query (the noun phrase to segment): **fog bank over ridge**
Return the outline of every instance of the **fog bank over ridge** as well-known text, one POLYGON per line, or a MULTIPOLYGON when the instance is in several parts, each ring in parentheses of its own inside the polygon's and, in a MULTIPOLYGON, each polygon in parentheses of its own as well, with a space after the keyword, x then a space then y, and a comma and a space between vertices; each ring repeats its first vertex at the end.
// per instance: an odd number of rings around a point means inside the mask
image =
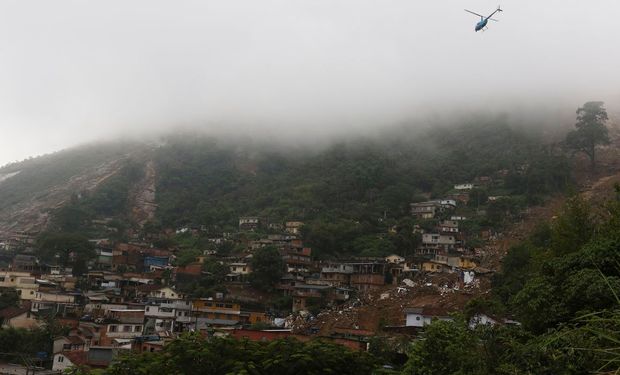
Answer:
POLYGON ((378 135, 386 128, 405 123, 426 125, 474 113, 508 114, 512 121, 535 121, 538 115, 544 123, 572 121, 576 107, 589 100, 604 100, 613 114, 620 103, 620 53, 614 48, 620 29, 616 19, 620 6, 616 1, 579 2, 552 0, 541 2, 505 2, 504 11, 486 33, 473 33, 476 18, 462 11, 464 6, 485 14, 498 5, 489 0, 466 4, 456 0, 418 2, 395 0, 383 4, 372 0, 224 1, 168 1, 96 2, 32 0, 2 2, 0 12, 0 164, 94 140, 121 137, 148 137, 181 129, 203 129, 216 134, 244 134, 260 138, 314 142, 350 135, 378 135))

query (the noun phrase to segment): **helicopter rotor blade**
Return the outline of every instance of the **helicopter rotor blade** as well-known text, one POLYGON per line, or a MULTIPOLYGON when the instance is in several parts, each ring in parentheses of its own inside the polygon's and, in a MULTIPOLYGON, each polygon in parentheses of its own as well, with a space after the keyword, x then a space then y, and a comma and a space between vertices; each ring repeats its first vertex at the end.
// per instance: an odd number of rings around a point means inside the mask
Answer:
POLYGON ((463 9, 467 12, 483 18, 486 17, 479 14, 466 9, 463 9))

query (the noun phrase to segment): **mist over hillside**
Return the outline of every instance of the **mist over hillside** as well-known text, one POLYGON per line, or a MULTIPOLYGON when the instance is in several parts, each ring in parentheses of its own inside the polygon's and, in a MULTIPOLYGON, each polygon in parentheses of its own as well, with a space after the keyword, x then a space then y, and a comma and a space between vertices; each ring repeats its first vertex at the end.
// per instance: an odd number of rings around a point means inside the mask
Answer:
MULTIPOLYGON (((498 188, 485 194, 520 196, 512 204, 522 207, 539 202, 545 195, 564 190, 571 182, 567 161, 556 144, 564 127, 545 125, 532 121, 518 123, 507 115, 493 116, 472 115, 459 121, 447 122, 437 119, 426 126, 403 125, 386 128, 381 135, 367 133, 313 142, 302 140, 295 142, 240 135, 215 136, 196 130, 158 136, 148 142, 108 142, 79 147, 0 168, 5 179, 0 184, 0 229, 38 232, 49 229, 89 233, 93 237, 109 235, 92 227, 93 220, 114 219, 124 223, 119 229, 119 236, 142 235, 185 226, 206 226, 215 230, 233 230, 241 216, 258 216, 269 222, 300 220, 306 222, 309 230, 324 230, 312 224, 321 225, 326 222, 347 227, 357 223, 348 229, 360 235, 384 231, 388 222, 395 223, 408 216, 410 203, 430 198, 439 198, 451 192, 454 184, 469 182, 484 175, 503 181, 498 188)), ((340 250, 329 246, 326 252, 357 252, 350 243, 340 250)))

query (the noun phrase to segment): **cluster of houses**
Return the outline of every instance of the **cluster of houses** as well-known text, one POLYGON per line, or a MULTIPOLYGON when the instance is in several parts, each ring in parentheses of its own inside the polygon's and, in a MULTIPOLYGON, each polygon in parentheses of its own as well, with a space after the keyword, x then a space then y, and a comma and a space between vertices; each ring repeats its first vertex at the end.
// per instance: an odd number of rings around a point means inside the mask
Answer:
POLYGON ((161 273, 156 271, 147 273, 111 273, 100 271, 90 271, 83 282, 91 286, 87 291, 76 289, 77 279, 65 270, 48 269, 43 271, 39 268, 24 272, 24 256, 18 255, 9 270, 0 271, 0 288, 3 293, 9 290, 15 291, 19 299, 19 307, 11 306, 0 311, 1 327, 6 328, 24 328, 29 329, 41 327, 48 318, 55 318, 60 324, 70 327, 70 334, 54 339, 53 370, 62 370, 74 365, 87 365, 91 367, 106 367, 121 350, 148 351, 160 350, 165 343, 185 331, 207 332, 211 330, 224 330, 260 323, 271 323, 265 312, 244 309, 241 304, 227 299, 222 294, 213 298, 188 298, 171 287, 161 285, 161 273), (13 270, 21 266, 23 270, 13 270))
MULTIPOLYGON (((14 290, 20 300, 19 307, 9 307, 0 311, 1 327, 32 328, 41 326, 47 317, 53 317, 71 328, 70 333, 54 340, 53 370, 62 370, 74 365, 87 365, 91 367, 106 367, 122 350, 157 351, 181 332, 190 331, 236 335, 233 331, 261 323, 273 326, 275 317, 262 310, 244 308, 233 293, 218 294, 213 298, 190 298, 172 287, 178 280, 195 278, 205 274, 204 262, 214 260, 227 267, 224 286, 247 285, 252 269, 252 253, 261 247, 272 246, 278 250, 284 266, 283 275, 275 287, 277 293, 290 297, 292 312, 307 310, 318 301, 325 305, 343 303, 357 293, 378 289, 390 284, 396 285, 406 279, 413 279, 418 272, 435 273, 459 273, 463 282, 471 281, 474 273, 481 272, 476 254, 466 247, 466 239, 460 227, 465 217, 453 214, 457 205, 467 201, 471 184, 455 185, 456 193, 443 199, 411 204, 411 214, 417 218, 438 223, 430 230, 416 227, 415 231, 421 235, 421 244, 407 256, 393 255, 381 258, 358 258, 336 261, 312 261, 312 249, 305 246, 299 237, 303 222, 291 221, 282 224, 268 224, 269 233, 258 239, 248 240, 242 244, 246 250, 240 257, 220 256, 215 250, 206 250, 191 263, 180 266, 174 266, 175 250, 159 249, 140 243, 110 243, 105 240, 94 240, 96 256, 89 265, 89 271, 79 278, 73 276, 70 268, 41 263, 34 254, 13 255, 7 267, 0 269, 0 291, 14 290)), ((243 217, 238 220, 240 231, 256 231, 263 226, 259 217, 243 217)), ((25 245, 33 247, 33 243, 26 234, 1 243, 5 250, 25 245)), ((407 325, 417 326, 429 320, 429 314, 412 310, 406 318, 407 325)), ((211 240, 217 244, 230 239, 225 235, 211 240)), ((181 227, 176 233, 185 233, 194 229, 181 227)), ((4 259, 9 252, 3 251, 0 258, 4 259)))

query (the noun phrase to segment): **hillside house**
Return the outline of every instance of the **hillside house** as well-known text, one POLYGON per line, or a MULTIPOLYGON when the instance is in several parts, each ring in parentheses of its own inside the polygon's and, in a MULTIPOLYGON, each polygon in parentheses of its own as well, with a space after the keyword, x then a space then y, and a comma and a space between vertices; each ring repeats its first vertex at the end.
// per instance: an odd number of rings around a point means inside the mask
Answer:
POLYGON ((426 272, 437 273, 444 273, 449 272, 453 269, 450 266, 443 262, 434 260, 430 260, 422 262, 421 266, 421 270, 426 272))
POLYGON ((55 371, 62 372, 72 367, 84 367, 94 369, 101 368, 107 368, 118 354, 119 348, 109 347, 93 347, 88 351, 62 351, 54 354, 52 365, 52 370, 55 371))
POLYGON ((458 215, 454 215, 450 217, 450 220, 455 221, 463 221, 467 220, 467 217, 458 215))
POLYGON ((27 272, 1 271, 0 274, 0 289, 14 289, 21 300, 33 300, 39 287, 34 276, 27 272))
POLYGON ((445 310, 429 307, 413 307, 404 309, 406 324, 406 326, 411 327, 423 327, 432 323, 435 319, 448 321, 453 320, 448 314, 445 310))
POLYGON ((436 214, 439 210, 440 206, 437 201, 427 201, 429 202, 413 203, 410 204, 411 212, 412 215, 419 219, 430 219, 434 218, 436 214))
POLYGON ((405 262, 405 258, 401 256, 394 254, 393 254, 386 257, 385 260, 386 263, 399 264, 405 262))
POLYGON ((449 199, 452 199, 460 203, 464 204, 468 204, 470 199, 469 194, 467 191, 458 191, 460 192, 454 194, 450 194, 446 197, 449 199))
POLYGON ((241 275, 247 275, 251 273, 251 266, 249 263, 245 262, 235 262, 229 264, 229 269, 231 273, 241 275))
POLYGON ((444 234, 449 233, 458 233, 459 231, 459 225, 458 221, 452 220, 441 220, 438 227, 440 233, 444 234))
POLYGON ((368 262, 360 261, 360 262, 355 261, 345 263, 354 270, 350 276, 350 286, 361 291, 366 291, 379 288, 385 285, 385 263, 376 261, 366 261, 368 262))
POLYGON ((456 235, 452 234, 426 233, 422 235, 422 246, 428 248, 439 248, 445 250, 452 249, 456 243, 456 235))
POLYGON ((192 305, 191 301, 185 300, 168 300, 157 303, 150 303, 145 306, 145 333, 176 332, 181 332, 191 320, 191 315, 192 305))
POLYGON ((168 250, 151 248, 141 245, 122 243, 115 246, 112 252, 113 253, 112 262, 112 270, 117 271, 122 268, 136 272, 142 272, 149 269, 149 266, 145 264, 146 258, 149 258, 149 262, 163 262, 165 258, 169 258, 172 253, 168 250), (159 258, 158 261, 154 259, 159 258))
POLYGON ((464 183, 462 184, 458 184, 454 185, 454 189, 457 190, 470 190, 474 188, 474 185, 471 183, 464 183))
POLYGON ((444 199, 439 200, 439 204, 441 208, 446 209, 452 209, 456 208, 457 204, 457 201, 453 199, 444 198, 444 199))
POLYGON ((63 351, 86 351, 86 341, 82 338, 76 335, 70 335, 68 336, 61 336, 54 339, 53 344, 53 352, 55 353, 63 351))
POLYGON ((100 344, 104 346, 121 346, 126 344, 134 338, 143 335, 145 309, 114 309, 109 311, 109 312, 105 319, 105 324, 100 337, 100 344))
POLYGON ((312 264, 311 259, 311 249, 307 247, 303 247, 300 243, 292 242, 291 244, 284 247, 279 250, 286 268, 286 272, 293 273, 307 273, 310 266, 312 264))
POLYGON ((324 285, 319 285, 299 284, 301 285, 296 285, 292 295, 293 299, 292 311, 295 312, 306 310, 308 306, 308 299, 314 299, 329 302, 334 300, 334 291, 333 287, 324 285))
POLYGON ((35 313, 49 313, 58 314, 63 316, 69 313, 75 312, 79 305, 79 293, 53 292, 47 292, 37 291, 31 305, 31 311, 35 313))
POLYGON ((240 217, 239 220, 239 229, 242 230, 254 230, 258 228, 260 224, 260 219, 257 217, 240 217))
POLYGON ((205 325, 214 326, 233 326, 239 324, 241 320, 241 308, 240 304, 221 300, 203 299, 194 299, 192 302, 192 314, 194 318, 192 323, 198 324, 198 328, 205 325))
POLYGON ((0 323, 2 328, 20 328, 31 329, 36 328, 41 326, 41 323, 36 317, 28 308, 22 308, 10 306, 0 310, 0 323))
POLYGON ((13 262, 11 265, 11 270, 19 272, 34 272, 41 273, 41 268, 39 264, 39 259, 33 255, 18 254, 13 257, 13 262))
POLYGON ((149 285, 143 285, 136 288, 149 300, 164 300, 181 299, 182 297, 178 292, 171 288, 166 286, 147 284, 149 285))
POLYGON ((304 223, 299 221, 289 221, 285 223, 285 231, 294 235, 299 235, 300 233, 301 227, 302 227, 304 223))

